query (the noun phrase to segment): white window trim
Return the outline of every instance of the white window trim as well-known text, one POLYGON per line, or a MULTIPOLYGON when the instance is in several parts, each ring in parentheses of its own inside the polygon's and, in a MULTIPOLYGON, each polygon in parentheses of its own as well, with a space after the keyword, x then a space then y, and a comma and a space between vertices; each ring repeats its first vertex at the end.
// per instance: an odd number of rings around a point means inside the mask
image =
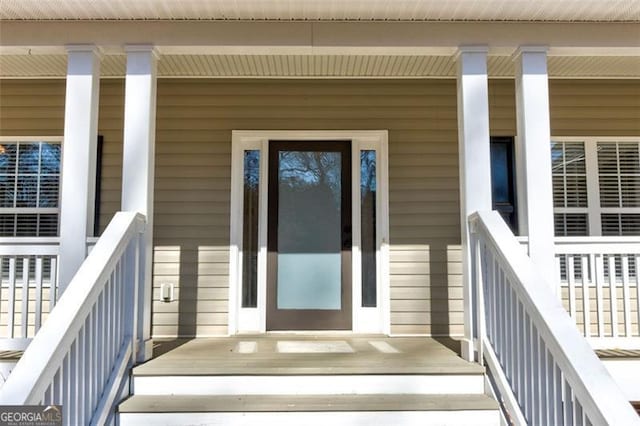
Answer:
MULTIPOLYGON (((640 144, 640 137, 610 137, 579 136, 571 137, 567 136, 561 137, 557 137, 551 136, 551 142, 577 142, 584 143, 585 151, 585 165, 587 184, 587 206, 586 210, 589 236, 602 236, 601 214, 605 213, 637 213, 640 209, 634 208, 600 207, 599 175, 597 151, 597 142, 635 142, 640 144)), ((585 208, 574 208, 554 207, 554 213, 585 213, 585 208)))
MULTIPOLYGON (((59 204, 57 208, 53 207, 10 207, 0 208, 0 214, 58 214, 58 219, 59 221, 60 207, 60 192, 62 185, 62 165, 63 157, 62 152, 63 148, 63 136, 0 136, 0 144, 7 143, 16 142, 20 143, 29 142, 59 143, 61 148, 60 169, 59 175, 60 179, 59 181, 58 196, 59 204)), ((31 237, 0 237, 1 240, 10 239, 18 239, 27 238, 31 239, 36 238, 36 239, 45 238, 50 239, 59 237, 31 237)))
POLYGON ((390 333, 389 237, 388 176, 388 134, 387 130, 367 131, 232 131, 232 164, 231 187, 229 309, 229 322, 228 331, 230 335, 248 332, 266 333, 266 279, 268 192, 268 150, 269 140, 315 141, 350 140, 352 147, 352 216, 353 241, 352 262, 352 312, 353 318, 352 333, 390 333), (360 150, 376 150, 376 178, 378 183, 376 204, 377 226, 377 303, 375 308, 361 308, 360 227, 360 150), (243 159, 245 150, 260 150, 258 265, 257 308, 241 308, 242 281, 241 277, 242 265, 243 199, 243 159))

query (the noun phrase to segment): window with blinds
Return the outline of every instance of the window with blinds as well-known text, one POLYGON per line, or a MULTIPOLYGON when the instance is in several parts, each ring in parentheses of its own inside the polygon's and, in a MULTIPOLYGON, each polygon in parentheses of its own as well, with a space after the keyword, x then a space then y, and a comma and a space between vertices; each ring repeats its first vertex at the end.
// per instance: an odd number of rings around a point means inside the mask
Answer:
POLYGON ((598 176, 601 213, 602 235, 640 235, 640 152, 638 143, 630 142, 597 142, 598 162, 598 176))
POLYGON ((61 146, 59 141, 16 141, 2 140, 0 144, 0 236, 5 237, 38 236, 56 236, 58 232, 61 146))
POLYGON ((588 210, 587 177, 584 142, 552 142, 551 152, 552 158, 552 173, 555 231, 557 236, 583 236, 588 234, 588 210))
POLYGON ((555 231, 557 236, 605 235, 610 236, 640 235, 640 140, 616 140, 605 138, 582 138, 582 140, 554 140, 551 145, 555 231))

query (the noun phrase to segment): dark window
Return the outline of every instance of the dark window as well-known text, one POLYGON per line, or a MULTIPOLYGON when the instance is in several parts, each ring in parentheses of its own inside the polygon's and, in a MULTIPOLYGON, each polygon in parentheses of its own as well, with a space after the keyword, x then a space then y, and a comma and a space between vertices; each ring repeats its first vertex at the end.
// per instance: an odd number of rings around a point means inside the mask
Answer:
POLYGON ((516 206, 515 173, 513 149, 514 142, 512 137, 492 137, 490 143, 492 191, 492 208, 498 211, 514 233, 517 235, 518 231, 517 210, 516 206))

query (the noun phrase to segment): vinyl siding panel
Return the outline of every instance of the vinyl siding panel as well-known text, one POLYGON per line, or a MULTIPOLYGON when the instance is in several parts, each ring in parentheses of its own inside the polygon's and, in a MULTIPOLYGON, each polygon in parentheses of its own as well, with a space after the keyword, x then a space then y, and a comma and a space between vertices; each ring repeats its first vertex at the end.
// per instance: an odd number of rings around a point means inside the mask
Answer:
MULTIPOLYGON (((456 80, 253 80, 161 79, 158 83, 155 190, 153 335, 158 336, 200 336, 226 334, 228 317, 228 277, 231 151, 231 130, 346 130, 389 129, 391 305, 392 334, 462 334, 462 284, 459 221, 456 80), (159 302, 161 285, 174 284, 174 302, 159 302)), ((640 88, 637 80, 550 80, 552 131, 553 135, 640 135, 640 88)), ((62 135, 64 113, 64 80, 1 80, 0 85, 0 135, 62 135)), ((104 228, 120 205, 124 82, 118 79, 101 81, 99 131, 104 137, 101 190, 100 229, 104 228)), ((514 81, 510 80, 491 80, 489 86, 491 135, 513 136, 516 132, 514 81)))
POLYGON ((462 332, 462 310, 459 269, 449 267, 447 250, 459 251, 459 226, 455 81, 230 81, 177 80, 159 80, 158 96, 155 213, 155 242, 154 285, 158 294, 161 283, 173 283, 176 287, 177 301, 170 303, 154 302, 154 335, 204 335, 226 324, 226 293, 203 295, 202 290, 227 290, 228 259, 206 267, 215 274, 215 282, 203 277, 202 265, 196 266, 195 256, 202 245, 228 252, 229 225, 231 130, 274 130, 348 130, 389 129, 389 136, 392 315, 394 333, 449 334, 462 332))

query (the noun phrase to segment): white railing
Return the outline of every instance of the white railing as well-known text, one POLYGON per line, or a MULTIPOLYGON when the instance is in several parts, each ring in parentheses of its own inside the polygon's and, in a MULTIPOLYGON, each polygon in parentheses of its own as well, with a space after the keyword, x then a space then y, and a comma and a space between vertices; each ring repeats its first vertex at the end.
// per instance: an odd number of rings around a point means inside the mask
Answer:
MULTIPOLYGON (((554 241, 558 282, 558 294, 567 310, 583 334, 595 349, 640 349, 640 237, 610 237, 556 237, 554 241)), ((517 237, 518 241, 526 248, 528 241, 527 237, 517 237)))
POLYGON ((475 336, 480 362, 486 363, 493 386, 510 421, 516 424, 549 425, 640 425, 640 419, 579 331, 548 284, 543 279, 497 212, 479 212, 470 217, 472 259, 472 279, 474 298, 475 336))
POLYGON ((3 307, 0 311, 0 350, 25 350, 32 338, 40 328, 56 302, 58 287, 57 278, 58 238, 0 238, 0 303, 3 307))
POLYGON ((140 332, 141 312, 139 308, 141 289, 140 251, 144 249, 142 237, 144 229, 144 217, 138 214, 119 212, 113 219, 59 300, 56 307, 29 346, 0 391, 0 405, 21 405, 28 404, 63 405, 63 423, 71 425, 110 424, 114 422, 114 406, 128 390, 127 384, 129 369, 135 360, 140 332))
POLYGON ((566 308, 582 332, 590 341, 595 348, 615 348, 640 349, 640 237, 557 237, 555 241, 555 247, 560 288, 560 295, 566 308))

